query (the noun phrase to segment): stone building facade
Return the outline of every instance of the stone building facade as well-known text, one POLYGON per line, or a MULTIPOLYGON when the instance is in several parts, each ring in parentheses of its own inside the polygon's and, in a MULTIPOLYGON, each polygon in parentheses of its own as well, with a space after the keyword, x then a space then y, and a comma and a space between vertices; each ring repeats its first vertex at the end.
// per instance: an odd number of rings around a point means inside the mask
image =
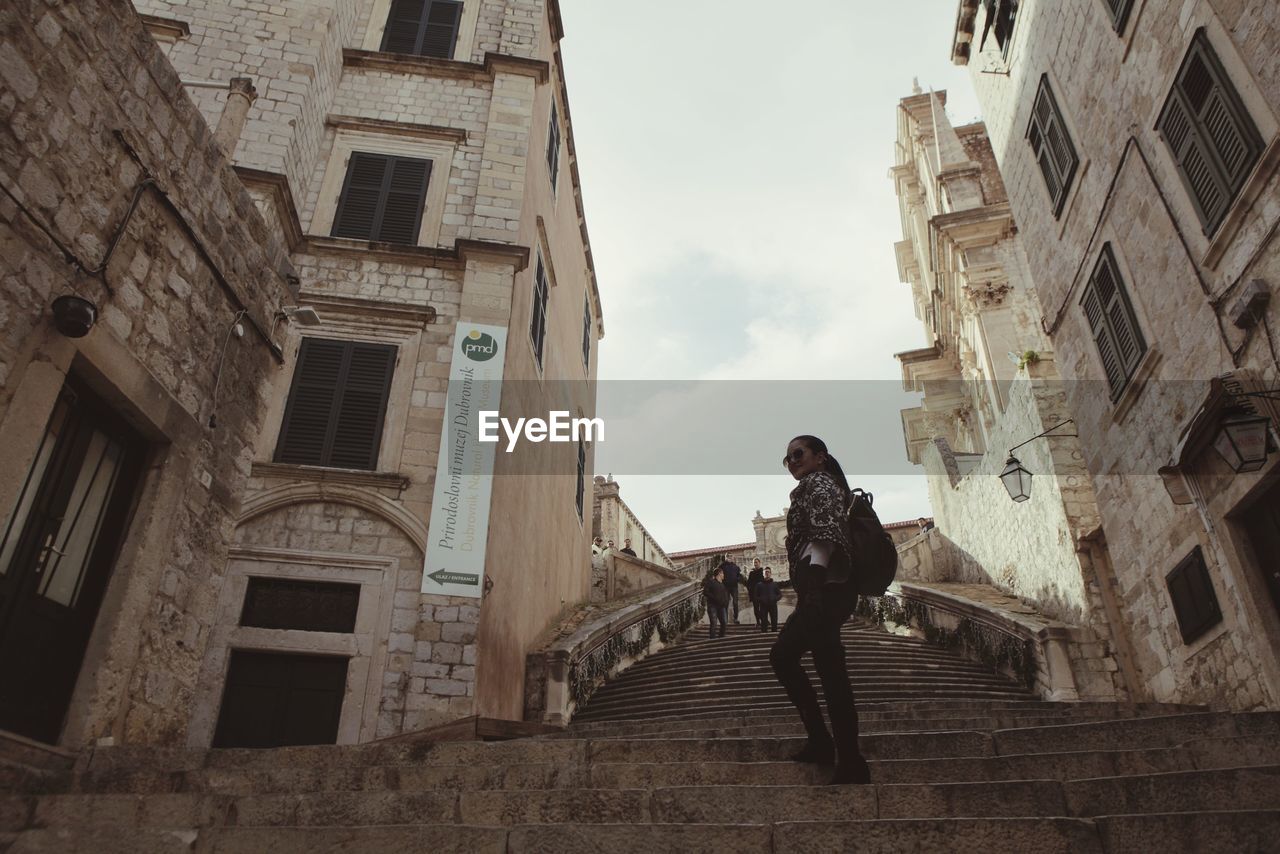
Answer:
POLYGON ((1280 256, 1274 240, 1280 215, 1280 65, 1274 48, 1280 38, 1280 10, 1268 3, 1153 0, 1033 2, 960 0, 951 57, 970 70, 1043 312, 1039 324, 1048 337, 1096 492, 1099 532, 1092 542, 1105 543, 1115 575, 1117 628, 1128 635, 1138 698, 1256 708, 1280 705, 1280 493, 1274 485, 1277 408, 1263 393, 1280 385, 1275 339, 1280 256), (1227 464, 1224 428, 1248 416, 1270 419, 1254 448, 1266 457, 1259 469, 1227 464))
MULTIPOLYGON (((435 503, 451 501, 437 477, 463 474, 454 458, 455 426, 475 424, 455 368, 466 339, 505 329, 500 408, 504 415, 545 418, 552 409, 593 416, 596 343, 604 331, 581 199, 560 53, 561 21, 555 0, 289 1, 278 3, 136 1, 156 31, 179 32, 166 54, 185 79, 251 78, 256 92, 232 161, 266 217, 286 239, 301 282, 299 303, 319 316, 316 326, 291 325, 283 342, 288 366, 274 377, 262 437, 248 463, 249 479, 187 739, 193 745, 217 743, 245 663, 275 656, 285 680, 291 663, 320 655, 346 661, 336 741, 364 741, 473 716, 519 721, 523 708, 523 669, 528 646, 565 607, 588 599, 590 579, 590 444, 524 444, 494 454, 493 478, 460 479, 479 489, 466 531, 483 555, 483 570, 453 575, 423 564, 445 533, 432 522, 435 503), (311 441, 299 412, 326 357, 348 382, 358 369, 373 417, 347 419, 340 403, 311 441), (353 596, 357 610, 340 631, 246 625, 245 604, 269 593, 286 610, 353 596), (341 453, 349 427, 369 440, 353 454, 341 453)), ((213 87, 192 89, 207 117, 220 112, 226 93, 213 87)))
POLYGON ((0 445, 0 729, 75 748, 100 741, 181 743, 211 637, 242 496, 287 348, 280 308, 297 302, 297 281, 284 245, 224 156, 219 139, 235 139, 239 117, 199 113, 174 71, 125 0, 48 3, 19 0, 0 9, 0 445), (96 309, 90 329, 74 328, 70 298, 96 309))
POLYGON ((610 476, 595 476, 593 486, 592 537, 600 536, 606 543, 612 539, 618 551, 622 549, 628 538, 637 557, 645 561, 669 568, 674 566, 667 554, 620 495, 620 485, 610 476))
POLYGON ((191 2, 101 2, 6 10, 15 37, 2 59, 9 187, 35 219, 4 201, 4 222, 43 257, 4 252, 24 290, 7 287, 1 430, 21 457, 6 456, 2 509, 10 514, 66 375, 117 411, 150 447, 162 442, 172 460, 163 470, 150 462, 121 560, 147 547, 148 567, 115 574, 105 594, 112 618, 94 629, 63 739, 230 745, 365 741, 473 716, 521 719, 526 648, 565 608, 590 596, 590 442, 528 443, 487 456, 474 437, 483 395, 499 393, 504 417, 593 416, 597 341, 604 332, 583 212, 558 43, 562 30, 555 0, 191 2), (75 287, 102 306, 98 328, 74 343, 55 335, 45 315, 52 296, 75 287), (149 186, 119 243, 110 234, 144 168, 177 206, 155 203, 149 186), (38 220, 89 269, 111 248, 107 277, 78 277, 31 228, 38 220), (423 564, 438 543, 467 550, 471 573, 423 564))
POLYGON ((922 405, 902 412, 908 458, 925 470, 937 526, 927 562, 904 556, 902 580, 990 585, 1029 604, 1046 617, 1086 630, 1101 655, 1092 665, 1098 675, 1076 675, 1089 697, 1110 699, 1127 691, 1126 654, 1114 655, 1108 609, 1116 597, 1104 546, 1098 544, 1100 525, 1095 496, 1080 444, 1067 423, 1071 413, 1047 338, 1039 325, 1041 310, 1032 275, 983 123, 952 128, 945 111, 945 93, 922 93, 918 90, 899 104, 896 162, 890 171, 898 197, 904 239, 895 246, 901 280, 908 285, 929 346, 899 354, 905 390, 922 393, 922 405), (1015 447, 1017 457, 1033 475, 1031 500, 1014 503, 998 477, 1015 447), (940 541, 948 551, 944 560, 931 552, 940 541))

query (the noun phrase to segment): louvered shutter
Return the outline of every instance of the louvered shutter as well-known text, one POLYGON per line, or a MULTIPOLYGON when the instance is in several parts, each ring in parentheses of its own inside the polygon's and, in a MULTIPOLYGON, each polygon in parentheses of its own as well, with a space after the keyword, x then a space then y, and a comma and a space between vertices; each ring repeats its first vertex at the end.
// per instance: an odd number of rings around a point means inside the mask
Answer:
POLYGON ((395 158, 386 185, 386 196, 381 220, 374 239, 408 245, 416 245, 432 165, 428 160, 405 158, 395 158))
POLYGON ((333 430, 332 449, 328 465, 342 468, 375 469, 388 394, 395 360, 396 347, 353 342, 333 430))
POLYGON ((286 463, 364 469, 375 469, 396 351, 394 346, 308 338, 303 340, 275 460, 286 463))
POLYGON ((1203 34, 1200 30, 1193 40, 1157 125, 1168 146, 1207 233, 1214 231, 1220 223, 1236 193, 1240 190, 1261 153, 1262 142, 1252 121, 1244 110, 1203 34))
POLYGON ((577 481, 575 502, 578 515, 581 520, 583 518, 584 510, 585 483, 586 451, 584 442, 579 438, 577 452, 577 481))
POLYGON ((462 7, 462 3, 451 0, 393 0, 381 47, 382 51, 449 59, 453 57, 462 7))
POLYGON ((381 51, 406 54, 417 54, 424 13, 429 0, 393 0, 384 34, 381 51))
POLYGON ((1047 77, 1042 77, 1028 127, 1027 136, 1051 199, 1055 217, 1060 214, 1078 166, 1078 158, 1048 84, 1047 77))
POLYGON ((462 2, 444 2, 437 0, 430 3, 420 46, 416 52, 424 56, 448 59, 453 58, 459 22, 461 17, 462 2))
POLYGON ((1132 0, 1106 0, 1107 6, 1111 14, 1115 30, 1119 33, 1123 33, 1132 4, 1132 0))
POLYGON ((591 347, 591 325, 590 302, 589 295, 584 295, 584 306, 583 327, 582 350, 585 370, 589 371, 591 347))
POLYGON ((1085 313, 1103 365, 1105 375, 1114 398, 1123 387, 1125 378, 1116 350, 1116 346, 1106 322, 1104 311, 1096 291, 1091 288, 1085 293, 1084 304, 1085 313))
POLYGON ((536 265, 533 300, 531 311, 530 333, 538 365, 542 366, 546 329, 546 311, 549 289, 542 259, 539 255, 536 265))
POLYGON ((416 245, 431 171, 431 160, 353 152, 331 232, 332 236, 416 245))
POLYGON ((305 338, 301 346, 275 458, 278 462, 308 465, 322 465, 327 455, 329 427, 333 419, 346 351, 346 343, 314 338, 305 338))
POLYGON ((391 157, 355 152, 351 154, 346 177, 331 231, 331 236, 370 240, 375 232, 386 175, 391 157))
POLYGON ((558 175, 559 157, 561 136, 558 121, 558 114, 556 106, 553 101, 551 113, 547 147, 547 161, 552 189, 555 189, 558 175))

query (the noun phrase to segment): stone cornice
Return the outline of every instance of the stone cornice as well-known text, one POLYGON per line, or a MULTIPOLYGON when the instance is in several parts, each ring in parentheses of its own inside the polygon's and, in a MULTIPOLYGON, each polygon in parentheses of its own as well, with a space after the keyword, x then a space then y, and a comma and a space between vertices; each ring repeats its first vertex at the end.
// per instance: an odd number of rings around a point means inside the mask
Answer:
POLYGON ((530 251, 529 246, 459 238, 453 248, 416 246, 315 235, 307 235, 300 252, 315 254, 351 254, 363 257, 369 256, 421 266, 438 267, 450 267, 465 263, 470 258, 489 258, 512 264, 517 273, 528 266, 530 251))
POLYGON ((437 316, 436 310, 428 305, 419 305, 381 300, 339 296, 311 291, 304 289, 300 295, 304 302, 326 313, 330 312, 351 316, 371 316, 377 318, 379 322, 388 325, 405 325, 416 328, 421 328, 434 322, 437 316))
POLYGON ((165 37, 175 41, 190 37, 190 28, 188 22, 178 19, 168 18, 147 14, 139 14, 138 17, 144 25, 148 33, 154 37, 165 37))
POLYGON ((940 214, 931 217, 929 223, 931 227, 957 244, 963 249, 979 245, 987 245, 1012 236, 1016 231, 1009 203, 1005 203, 940 214))
POLYGON ((366 131, 381 134, 430 139, 443 139, 463 144, 467 143, 468 135, 466 130, 441 126, 382 120, 346 115, 328 115, 325 122, 328 126, 346 130, 366 131))
POLYGON ((290 252, 296 251, 305 238, 287 177, 283 174, 237 165, 233 168, 243 184, 252 189, 258 189, 273 197, 276 209, 278 222, 290 252))
POLYGON ((978 4, 978 0, 961 0, 958 6, 956 22, 954 29, 951 57, 953 63, 957 65, 967 65, 970 57, 978 4))
POLYGON ((398 473, 350 470, 268 462, 253 462, 250 474, 255 477, 330 483, 377 488, 388 488, 402 490, 409 485, 409 478, 398 473))
POLYGON ((499 73, 510 73, 533 77, 540 83, 545 83, 549 78, 549 62, 488 52, 481 63, 345 48, 343 52, 343 65, 348 68, 363 68, 394 73, 460 79, 491 80, 499 73))

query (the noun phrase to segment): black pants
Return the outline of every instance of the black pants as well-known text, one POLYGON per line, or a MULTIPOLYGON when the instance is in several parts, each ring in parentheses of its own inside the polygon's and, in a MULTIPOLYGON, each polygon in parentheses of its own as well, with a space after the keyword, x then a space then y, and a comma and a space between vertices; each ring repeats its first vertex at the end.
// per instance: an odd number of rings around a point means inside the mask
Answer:
POLYGON ((778 603, 776 601, 766 603, 762 602, 757 604, 757 618, 763 630, 766 626, 771 630, 776 631, 778 627, 778 603))
POLYGON ((739 619, 738 584, 726 582, 724 585, 729 595, 729 603, 728 607, 732 612, 733 621, 737 623, 739 619))
POLYGON ((724 636, 726 632, 726 625, 727 619, 726 606, 718 606, 708 602, 707 609, 709 624, 710 637, 713 638, 717 637, 717 621, 719 625, 719 636, 724 636))
POLYGON ((815 666, 823 688, 836 748, 841 762, 860 753, 857 746, 858 724, 840 629, 850 613, 835 601, 802 602, 787 620, 771 650, 770 658, 775 674, 799 712, 809 737, 824 741, 828 736, 816 693, 800 663, 805 652, 812 652, 815 666))

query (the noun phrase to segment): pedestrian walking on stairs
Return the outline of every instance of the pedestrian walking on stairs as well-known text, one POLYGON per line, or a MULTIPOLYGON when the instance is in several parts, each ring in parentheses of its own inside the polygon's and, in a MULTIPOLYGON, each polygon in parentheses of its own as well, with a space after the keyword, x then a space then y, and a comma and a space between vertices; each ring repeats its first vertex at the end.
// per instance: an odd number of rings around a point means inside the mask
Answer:
POLYGON ((772 577, 771 568, 766 567, 763 572, 763 578, 756 586, 755 591, 760 631, 778 631, 778 603, 781 598, 781 591, 777 583, 772 577))
POLYGON ((726 634, 727 610, 729 595, 723 582, 723 571, 717 568, 707 580, 704 585, 704 590, 707 602, 707 613, 710 626, 710 638, 722 637, 726 634), (717 622, 719 626, 719 634, 717 635, 717 622))
POLYGON ((784 625, 770 653, 771 664, 780 683, 799 712, 808 738, 804 747, 793 760, 836 765, 831 784, 870 783, 869 768, 858 747, 858 722, 840 630, 854 609, 857 598, 849 582, 851 546, 845 522, 850 489, 842 469, 822 440, 805 434, 790 441, 783 462, 798 484, 790 495, 790 508, 787 515, 787 547, 792 583, 797 596, 797 607, 784 625), (823 689, 832 730, 829 734, 815 691, 800 663, 805 652, 811 652, 823 689))

